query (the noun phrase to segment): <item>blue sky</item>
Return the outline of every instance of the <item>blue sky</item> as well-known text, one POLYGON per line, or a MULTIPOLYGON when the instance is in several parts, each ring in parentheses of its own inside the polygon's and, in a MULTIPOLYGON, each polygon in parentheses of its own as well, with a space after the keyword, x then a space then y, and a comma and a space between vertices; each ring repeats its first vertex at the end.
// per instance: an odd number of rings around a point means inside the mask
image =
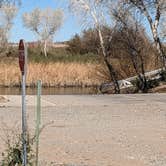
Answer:
POLYGON ((17 16, 14 21, 14 24, 10 34, 10 41, 13 42, 17 42, 21 39, 23 38, 26 41, 32 41, 37 40, 37 39, 34 33, 27 29, 23 27, 22 20, 22 14, 25 12, 30 12, 35 8, 37 7, 42 8, 51 7, 52 9, 61 8, 64 10, 65 18, 64 17, 64 22, 62 26, 58 31, 55 36, 54 41, 65 41, 69 39, 76 33, 80 33, 81 31, 81 27, 78 22, 77 18, 75 18, 72 14, 68 12, 67 8, 67 4, 68 0, 22 0, 22 4, 19 9, 17 16))
MULTIPOLYGON (((64 10, 64 22, 62 26, 58 31, 55 36, 54 39, 55 42, 64 41, 68 40, 77 33, 80 33, 83 28, 81 28, 81 26, 79 23, 78 18, 74 17, 68 10, 68 4, 69 0, 20 0, 22 1, 22 4, 19 8, 19 10, 17 15, 14 21, 14 24, 10 34, 10 38, 9 41, 13 42, 17 42, 21 39, 23 39, 26 41, 33 41, 37 40, 37 38, 35 34, 29 30, 24 27, 23 28, 22 18, 22 14, 26 12, 30 12, 34 9, 38 7, 43 9, 49 7, 50 7, 53 9, 60 8, 64 10)), ((151 31, 150 33, 149 25, 146 25, 146 29, 148 33, 148 34, 151 38, 151 31)), ((146 21, 143 23, 147 23, 146 21)))

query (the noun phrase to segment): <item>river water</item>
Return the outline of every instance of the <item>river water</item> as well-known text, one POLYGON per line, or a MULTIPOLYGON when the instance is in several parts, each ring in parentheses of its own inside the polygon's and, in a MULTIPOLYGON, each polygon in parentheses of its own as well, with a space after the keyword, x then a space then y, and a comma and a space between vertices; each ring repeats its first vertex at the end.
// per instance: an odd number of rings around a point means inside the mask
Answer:
MULTIPOLYGON (((96 87, 87 87, 83 88, 79 87, 73 87, 61 88, 63 87, 57 88, 58 87, 52 88, 52 87, 50 88, 42 88, 42 95, 73 95, 90 94, 97 94, 98 91, 96 87)), ((8 88, 4 87, 0 87, 0 95, 21 95, 21 88, 17 87, 8 88)), ((26 89, 27 95, 36 95, 37 91, 37 89, 35 88, 28 88, 26 89)))

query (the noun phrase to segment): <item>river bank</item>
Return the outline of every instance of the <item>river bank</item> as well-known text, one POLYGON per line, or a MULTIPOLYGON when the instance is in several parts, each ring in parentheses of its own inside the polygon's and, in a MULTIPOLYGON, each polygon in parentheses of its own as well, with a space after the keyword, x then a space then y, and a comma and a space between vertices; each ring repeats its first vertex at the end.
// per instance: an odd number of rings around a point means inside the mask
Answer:
MULTIPOLYGON (((32 63, 32 62, 28 64, 27 79, 27 84, 26 82, 27 87, 35 87, 36 85, 37 80, 42 80, 42 83, 43 87, 89 87, 98 86, 102 83, 101 82, 99 78, 97 78, 97 69, 96 71, 97 66, 96 64, 88 63, 82 64, 84 63, 74 63, 76 62, 68 63, 62 63, 58 62, 54 63, 32 63)), ((2 63, 1 61, 0 66, 0 86, 3 87, 19 87, 21 84, 21 76, 18 64, 18 62, 2 63)))
MULTIPOLYGON (((42 91, 42 95, 82 95, 89 94, 87 95, 91 94, 92 95, 101 93, 99 92, 99 87, 47 87, 43 87, 41 91, 42 91)), ((21 95, 22 93, 21 87, 0 87, 0 95, 21 95)), ((26 94, 29 95, 36 95, 37 93, 37 87, 32 87, 34 88, 29 87, 27 88, 26 89, 26 94)))

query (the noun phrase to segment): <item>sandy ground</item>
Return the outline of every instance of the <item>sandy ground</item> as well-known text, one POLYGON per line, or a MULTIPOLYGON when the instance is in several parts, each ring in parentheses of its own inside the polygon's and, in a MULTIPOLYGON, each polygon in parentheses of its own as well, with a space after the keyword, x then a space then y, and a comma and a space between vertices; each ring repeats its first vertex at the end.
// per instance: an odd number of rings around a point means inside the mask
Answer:
MULTIPOLYGON (((69 166, 166 166, 166 94, 149 94, 143 95, 138 95, 85 95, 65 96, 61 95, 57 96, 42 96, 42 125, 54 121, 42 131, 40 138, 40 160, 45 161, 67 164, 69 166)), ((0 111, 1 129, 1 133, 3 136, 3 125, 7 124, 9 128, 13 128, 21 123, 21 109, 20 105, 21 101, 21 96, 5 96, 9 101, 0 103, 0 111)), ((27 96, 27 103, 28 125, 30 130, 34 131, 35 122, 36 96, 27 96)), ((0 141, 0 153, 3 153, 4 146, 3 141, 0 141)))

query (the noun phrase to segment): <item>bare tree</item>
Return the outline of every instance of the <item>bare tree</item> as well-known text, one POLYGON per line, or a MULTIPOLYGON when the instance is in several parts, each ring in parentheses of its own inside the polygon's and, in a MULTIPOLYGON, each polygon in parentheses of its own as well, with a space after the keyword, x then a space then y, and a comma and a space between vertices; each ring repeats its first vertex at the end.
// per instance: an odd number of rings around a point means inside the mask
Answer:
POLYGON ((0 7, 5 4, 9 4, 12 5, 10 4, 16 5, 16 4, 20 5, 21 4, 21 0, 0 0, 0 7))
POLYGON ((4 45, 8 43, 9 34, 13 24, 13 19, 15 18, 17 11, 17 7, 15 5, 11 4, 4 4, 1 6, 0 15, 0 39, 1 45, 2 43, 4 48, 4 45))
MULTIPOLYGON (((130 10, 132 13, 133 11, 132 9, 134 8, 134 12, 139 12, 145 17, 149 24, 152 34, 155 45, 159 55, 160 55, 164 69, 166 66, 166 56, 162 46, 161 40, 159 34, 161 21, 163 13, 166 9, 166 1, 164 0, 122 0, 123 4, 126 8, 126 10, 130 10)), ((145 25, 145 22, 144 23, 145 25)))
POLYGON ((42 10, 38 8, 36 8, 30 13, 24 13, 23 18, 24 26, 29 29, 33 32, 38 35, 40 41, 43 43, 44 51, 45 56, 47 56, 47 45, 48 41, 52 41, 55 34, 62 24, 63 20, 63 11, 59 9, 55 10, 48 8, 44 10, 42 10))
MULTIPOLYGON (((70 0, 70 8, 74 13, 78 13, 82 20, 83 24, 86 23, 90 24, 92 23, 94 25, 98 32, 102 54, 104 61, 109 71, 110 76, 112 81, 113 81, 115 93, 120 93, 120 90, 117 78, 117 75, 110 61, 109 55, 105 46, 104 38, 102 33, 101 28, 105 22, 106 20, 104 16, 105 12, 103 9, 105 9, 101 0, 70 0)), ((111 43, 111 37, 110 35, 109 40, 111 43)))
POLYGON ((119 8, 118 10, 114 10, 112 14, 113 14, 114 18, 117 22, 118 25, 116 31, 118 32, 118 36, 116 37, 115 37, 118 43, 120 43, 117 45, 121 47, 117 48, 120 49, 124 50, 129 56, 130 61, 131 60, 133 67, 141 85, 139 88, 144 92, 147 92, 148 87, 147 86, 147 82, 145 74, 145 64, 142 50, 144 50, 143 46, 144 48, 143 42, 144 44, 146 43, 144 35, 143 28, 141 30, 141 27, 135 18, 127 11, 123 8, 119 8))
POLYGON ((162 18, 160 22, 161 22, 160 30, 160 34, 163 41, 166 42, 166 9, 162 14, 162 18))
POLYGON ((117 41, 119 46, 120 46, 119 49, 122 49, 128 56, 125 58, 129 58, 131 62, 136 74, 139 81, 139 86, 138 88, 143 92, 147 92, 148 90, 147 80, 145 74, 145 60, 146 62, 148 48, 143 48, 146 47, 148 42, 145 36, 144 30, 140 28, 140 27, 136 21, 135 24, 130 25, 127 20, 128 20, 125 14, 117 16, 116 16, 119 23, 120 24, 117 30, 119 34, 117 41), (124 16, 127 19, 123 19, 124 16))
POLYGON ((5 48, 8 47, 8 40, 10 32, 11 29, 13 24, 13 20, 17 13, 18 6, 22 5, 20 0, 0 0, 0 43, 1 47, 0 51, 3 52, 7 49, 5 48))

